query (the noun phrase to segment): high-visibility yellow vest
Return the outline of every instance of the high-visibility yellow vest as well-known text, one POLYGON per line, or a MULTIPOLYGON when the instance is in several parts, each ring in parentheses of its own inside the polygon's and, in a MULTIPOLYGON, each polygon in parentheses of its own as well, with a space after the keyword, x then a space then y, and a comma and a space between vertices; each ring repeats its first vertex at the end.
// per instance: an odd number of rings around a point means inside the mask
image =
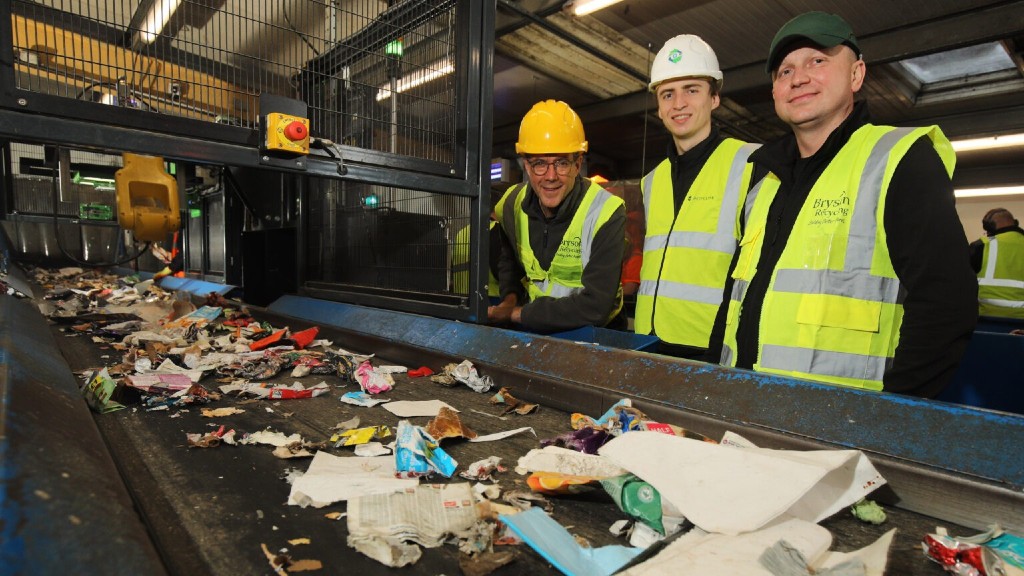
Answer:
MULTIPOLYGON (((452 260, 451 264, 452 276, 452 291, 458 294, 469 294, 470 240, 470 225, 465 225, 456 235, 452 248, 452 260)), ((488 296, 497 298, 500 294, 500 287, 488 264, 488 296)), ((489 224, 489 229, 493 229, 497 224, 493 219, 489 224)))
POLYGON ((903 317, 901 285, 894 271, 882 227, 888 187, 896 167, 914 142, 924 136, 929 137, 951 178, 956 156, 939 127, 905 128, 865 125, 854 133, 818 179, 805 200, 788 241, 774 270, 757 270, 769 210, 780 183, 772 173, 756 185, 758 191, 745 228, 733 277, 734 285, 729 306, 721 364, 735 367, 736 334, 747 286, 756 273, 772 274, 761 310, 755 370, 874 390, 882 390, 884 373, 893 361, 903 317))
MULTIPOLYGON (((622 199, 618 198, 594 183, 590 183, 583 198, 562 238, 548 269, 542 268, 530 245, 528 216, 521 206, 526 199, 529 183, 522 183, 509 188, 496 208, 497 219, 507 234, 517 244, 520 260, 527 275, 521 280, 531 301, 541 297, 562 298, 583 289, 582 274, 590 258, 593 239, 598 231, 624 203, 622 199)), ((609 321, 617 315, 622 306, 622 290, 620 282, 615 308, 605 321, 609 321)))
POLYGON ((656 334, 661 340, 669 343, 706 348, 717 312, 722 302, 724 285, 740 235, 739 214, 747 196, 751 171, 746 159, 760 146, 726 138, 712 153, 694 181, 677 213, 674 208, 671 160, 665 159, 641 181, 646 221, 646 232, 635 315, 635 332, 639 334, 656 334))
POLYGON ((1010 232, 982 238, 984 248, 981 269, 978 274, 979 292, 979 315, 1024 319, 1024 235, 1016 232, 1010 232))

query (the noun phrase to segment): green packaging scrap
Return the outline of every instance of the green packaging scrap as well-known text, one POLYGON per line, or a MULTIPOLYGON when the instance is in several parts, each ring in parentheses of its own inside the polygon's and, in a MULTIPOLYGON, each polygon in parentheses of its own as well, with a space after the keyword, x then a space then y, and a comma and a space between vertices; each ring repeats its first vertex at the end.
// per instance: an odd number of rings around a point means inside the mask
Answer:
POLYGON ((125 408, 125 406, 111 399, 116 387, 115 383, 108 373, 106 367, 100 371, 94 373, 90 378, 88 382, 82 389, 82 393, 89 406, 95 411, 101 413, 107 413, 125 408))
POLYGON ((622 511, 631 517, 639 520, 662 535, 665 533, 662 518, 662 506, 659 492, 651 485, 632 474, 618 476, 600 480, 602 485, 622 511))

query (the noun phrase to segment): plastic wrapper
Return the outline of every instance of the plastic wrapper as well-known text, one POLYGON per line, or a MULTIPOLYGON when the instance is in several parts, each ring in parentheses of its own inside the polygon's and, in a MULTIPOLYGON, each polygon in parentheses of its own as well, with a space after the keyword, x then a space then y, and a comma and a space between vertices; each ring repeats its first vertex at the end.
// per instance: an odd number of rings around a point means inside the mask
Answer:
POLYGON ((586 476, 579 476, 554 472, 534 472, 527 479, 527 484, 534 492, 557 495, 576 494, 594 489, 598 478, 586 476))
POLYGON ((601 484, 623 512, 629 516, 638 520, 664 536, 665 530, 662 521, 662 505, 660 493, 650 484, 631 474, 624 475, 600 480, 601 484))
POLYGON ((923 546, 926 554, 929 558, 943 566, 946 571, 957 576, 1001 576, 1006 573, 1002 559, 995 551, 983 545, 965 542, 944 534, 929 534, 924 537, 923 546))
POLYGON ((588 454, 597 454, 599 448, 612 439, 612 437, 606 430, 587 427, 557 436, 552 438, 541 440, 541 447, 551 446, 555 446, 567 448, 588 454))

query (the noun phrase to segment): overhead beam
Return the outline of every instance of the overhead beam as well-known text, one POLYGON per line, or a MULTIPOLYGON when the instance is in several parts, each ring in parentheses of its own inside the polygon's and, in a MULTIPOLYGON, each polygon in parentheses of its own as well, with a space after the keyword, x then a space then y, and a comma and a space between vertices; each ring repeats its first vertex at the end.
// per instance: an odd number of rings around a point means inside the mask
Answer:
MULTIPOLYGON (((878 65, 916 56, 1014 36, 1024 29, 1024 0, 1016 0, 988 8, 974 9, 929 21, 859 37, 859 42, 869 65, 878 65)), ((649 107, 649 95, 645 90, 575 109, 585 123, 644 113, 649 107)), ((727 96, 750 90, 766 90, 770 83, 764 69, 765 60, 723 70, 725 81, 723 94, 727 96)), ((495 143, 509 140, 515 137, 518 126, 495 127, 495 143)), ((980 115, 983 122, 1001 122, 1005 126, 1005 112, 996 111, 990 114, 984 113, 980 115)), ((976 121, 973 114, 968 123, 976 121)))

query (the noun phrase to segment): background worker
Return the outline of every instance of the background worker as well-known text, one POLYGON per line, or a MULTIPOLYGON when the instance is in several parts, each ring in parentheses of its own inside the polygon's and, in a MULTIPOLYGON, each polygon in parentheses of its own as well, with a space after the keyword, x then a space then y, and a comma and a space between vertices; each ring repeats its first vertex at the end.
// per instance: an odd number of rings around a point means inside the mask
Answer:
POLYGON ((1024 319, 1024 231, 1019 227, 1019 223, 1006 208, 996 208, 991 210, 983 217, 982 222, 986 235, 970 245, 970 258, 972 267, 977 274, 979 287, 979 314, 985 316, 1024 319))
MULTIPOLYGON (((470 225, 466 224, 458 232, 452 245, 451 261, 452 275, 452 288, 455 293, 471 295, 469 288, 470 266, 470 225)), ((500 292, 497 277, 497 268, 500 255, 500 230, 497 226, 496 217, 493 207, 502 194, 491 192, 491 203, 492 209, 490 213, 489 228, 488 280, 487 293, 493 305, 498 303, 500 292)))
POLYGON ((698 36, 682 34, 667 41, 652 63, 650 87, 658 103, 658 114, 672 138, 666 157, 641 183, 646 219, 646 231, 635 318, 635 331, 640 334, 653 334, 659 337, 657 352, 679 357, 702 358, 706 351, 715 318, 723 300, 722 291, 740 235, 740 216, 751 174, 746 159, 758 146, 722 136, 712 124, 712 111, 719 106, 723 76, 713 49, 698 36))
POLYGON ((523 118, 516 148, 529 181, 509 187, 496 208, 497 220, 503 231, 498 273, 502 302, 488 309, 488 319, 493 323, 513 323, 535 332, 565 331, 588 325, 603 326, 619 322, 622 297, 620 278, 625 242, 625 211, 623 201, 580 175, 584 154, 588 149, 581 120, 565 102, 548 100, 537 103, 523 118), (524 290, 528 302, 521 306, 516 295, 524 290))
POLYGON ((777 114, 794 132, 753 152, 753 201, 727 291, 731 299, 714 331, 723 334, 722 364, 831 383, 932 397, 938 394, 953 376, 977 320, 976 281, 971 271, 964 233, 955 210, 951 178, 956 156, 939 127, 903 128, 871 125, 866 105, 853 99, 864 83, 866 68, 851 27, 839 16, 811 11, 794 18, 780 29, 772 42, 767 62, 777 114))

